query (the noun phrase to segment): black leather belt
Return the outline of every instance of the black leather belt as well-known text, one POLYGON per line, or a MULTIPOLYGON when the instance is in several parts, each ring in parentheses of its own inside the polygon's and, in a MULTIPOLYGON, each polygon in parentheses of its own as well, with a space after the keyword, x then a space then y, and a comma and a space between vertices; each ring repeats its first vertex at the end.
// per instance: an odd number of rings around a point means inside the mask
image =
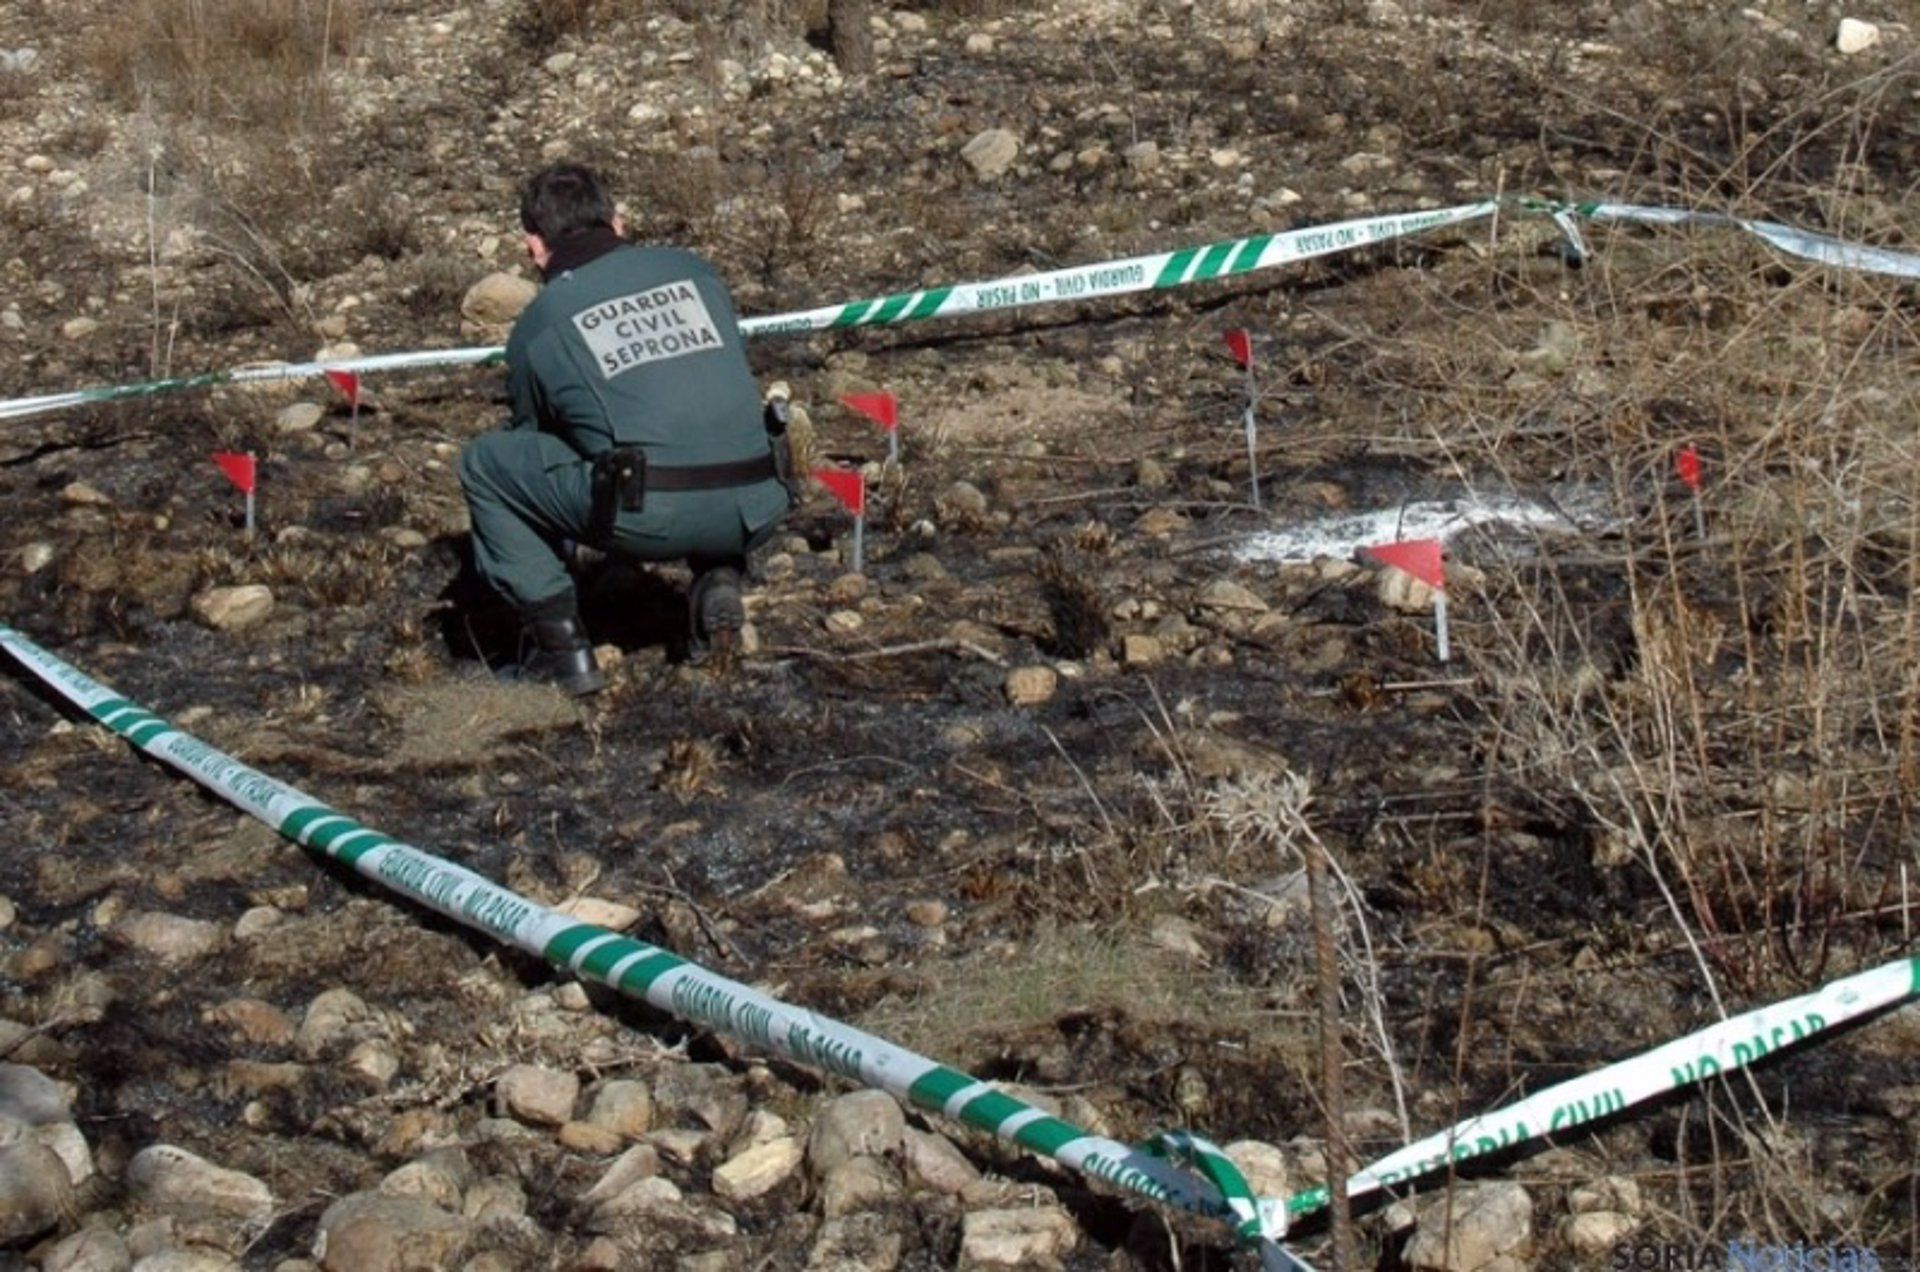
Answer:
POLYGON ((668 466, 650 463, 645 467, 645 488, 653 491, 676 492, 722 489, 753 484, 778 476, 773 456, 763 454, 750 459, 716 464, 685 466, 668 466))

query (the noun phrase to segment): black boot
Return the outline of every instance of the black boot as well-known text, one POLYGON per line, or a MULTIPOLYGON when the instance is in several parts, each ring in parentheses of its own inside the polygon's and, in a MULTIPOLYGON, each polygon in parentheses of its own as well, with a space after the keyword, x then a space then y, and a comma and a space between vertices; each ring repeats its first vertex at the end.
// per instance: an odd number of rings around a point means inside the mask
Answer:
POLYGON ((732 566, 719 566, 699 572, 689 592, 690 637, 689 652, 691 659, 698 661, 714 654, 726 655, 736 651, 746 620, 740 570, 732 566))
POLYGON ((587 639, 577 616, 531 618, 522 629, 519 675, 522 679, 556 684, 571 695, 586 696, 604 689, 605 682, 598 668, 592 645, 587 639))

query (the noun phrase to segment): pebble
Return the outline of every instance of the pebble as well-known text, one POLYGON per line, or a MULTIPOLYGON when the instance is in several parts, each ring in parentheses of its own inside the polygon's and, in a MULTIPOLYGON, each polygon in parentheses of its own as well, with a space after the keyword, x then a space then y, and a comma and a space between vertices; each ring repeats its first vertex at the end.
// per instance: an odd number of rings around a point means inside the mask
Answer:
POLYGON ((985 1209, 967 1214, 963 1222, 961 1252, 962 1266, 988 1268, 1021 1268, 1056 1267, 1078 1242, 1080 1230, 1070 1215, 1056 1206, 1044 1205, 1029 1208, 985 1209))
POLYGON ((240 630, 264 620, 273 611, 275 599, 271 589, 260 584, 208 588, 192 598, 191 607, 194 616, 203 624, 215 630, 240 630))
POLYGON ((274 424, 276 431, 283 434, 305 433, 317 427, 326 415, 325 408, 314 402, 301 401, 288 404, 275 415, 274 424))
POLYGON ((391 1043, 384 1039, 375 1038, 366 1040, 356 1045, 347 1057, 345 1063, 347 1070, 365 1079, 377 1090, 384 1090, 400 1072, 401 1062, 391 1043))
POLYGON ((1434 590, 1430 585, 1399 569, 1387 568, 1379 572, 1376 583, 1376 594, 1384 607, 1397 612, 1423 614, 1433 609, 1434 590))
POLYGON ((872 1156, 857 1156, 841 1163, 830 1171, 820 1183, 819 1190, 822 1213, 829 1219, 836 1218, 877 1207, 898 1195, 903 1189, 897 1173, 885 1162, 872 1156))
POLYGON ((1158 638, 1147 634, 1131 634, 1124 637, 1122 643, 1122 663, 1130 667, 1148 667, 1159 663, 1165 658, 1165 650, 1158 638))
POLYGON ((1142 173, 1151 173, 1161 167, 1162 157, 1161 151, 1156 142, 1149 140, 1130 145, 1121 151, 1122 158, 1129 168, 1142 173))
POLYGON ((214 953, 225 945, 228 933, 218 924, 160 912, 142 911, 125 916, 112 926, 111 935, 117 942, 167 963, 189 962, 214 953))
POLYGON ((535 283, 510 273, 496 271, 475 282, 466 292, 461 304, 461 313, 468 322, 482 328, 504 328, 509 326, 539 292, 535 283))
POLYGON ((257 999, 243 997, 228 1000, 202 1012, 203 1023, 231 1028, 244 1041, 264 1046, 281 1047, 291 1045, 297 1033, 296 1025, 286 1014, 270 1004, 257 999))
POLYGON ((236 922, 232 933, 235 939, 244 941, 257 937, 278 924, 284 916, 281 911, 272 906, 254 906, 245 911, 236 922))
POLYGON ((1863 52, 1877 45, 1881 39, 1881 30, 1875 23, 1849 17, 1839 21, 1835 37, 1835 48, 1840 54, 1850 56, 1863 52))
POLYGON ((1004 175, 1012 166, 1019 153, 1019 140, 1015 134, 1003 128, 994 128, 980 132, 962 148, 961 157, 982 180, 990 180, 1004 175))
POLYGON ((864 626, 865 620, 858 611, 844 609, 835 611, 827 615, 823 624, 826 630, 835 635, 851 635, 861 630, 864 626))
POLYGON ((263 1181, 242 1172, 223 1168, 184 1149, 172 1145, 156 1144, 139 1151, 127 1165, 126 1178, 131 1192, 143 1203, 158 1210, 183 1213, 208 1212, 245 1218, 262 1218, 275 1207, 272 1192, 263 1181))
POLYGON ((749 1103, 738 1078, 724 1066, 682 1064, 668 1067, 657 1076, 652 1087, 653 1102, 664 1122, 683 1122, 689 1118, 698 1121, 718 1139, 730 1139, 739 1129, 747 1115, 749 1103))
POLYGON ((1059 675, 1051 666, 1033 665, 1013 669, 1008 673, 1005 683, 1005 692, 1009 701, 1015 706, 1026 707, 1044 705, 1057 693, 1059 675))
POLYGON ((1270 608, 1267 602, 1242 584, 1230 579, 1222 578, 1213 581, 1204 587, 1197 598, 1201 607, 1213 610, 1235 612, 1264 613, 1270 608))
POLYGON ((860 1091, 841 1096, 828 1103, 816 1117, 807 1140, 807 1161, 815 1180, 823 1180, 834 1168, 855 1157, 882 1155, 899 1150, 906 1129, 903 1113, 893 1097, 881 1091, 860 1091))
POLYGON ((27 545, 19 551, 17 559, 22 572, 29 575, 34 574, 48 566, 55 558, 55 550, 51 544, 43 542, 36 542, 27 545))
POLYGON ((922 1187, 942 1194, 955 1195, 981 1180, 981 1171, 944 1135, 907 1128, 904 1141, 904 1158, 911 1178, 922 1187))
POLYGON ((990 507, 989 499, 978 487, 968 481, 956 481, 945 488, 936 499, 936 510, 944 522, 969 524, 976 523, 986 517, 990 507))
POLYGON ((867 592, 867 579, 863 574, 847 573, 836 578, 828 588, 827 596, 830 601, 841 606, 850 605, 860 600, 867 592))
POLYGON ((1225 1145, 1222 1151, 1239 1168, 1256 1195, 1267 1197, 1286 1197, 1289 1193, 1289 1177, 1285 1158, 1278 1146, 1255 1140, 1240 1140, 1225 1145))
POLYGON ((61 489, 60 496, 62 502, 71 507, 111 507, 111 500, 96 488, 88 483, 81 481, 73 481, 61 489))
POLYGON ((96 333, 102 325, 97 319, 85 316, 69 319, 61 325, 60 332, 64 339, 76 342, 84 340, 96 333))
POLYGON ((384 1194, 422 1199, 450 1212, 460 1212, 464 1192, 473 1180, 472 1166, 464 1151, 455 1148, 435 1151, 390 1171, 381 1181, 377 1189, 384 1194))
POLYGON ((63 1086, 31 1066, 13 1063, 0 1063, 0 1119, 30 1127, 65 1122, 71 1115, 70 1101, 63 1086))
POLYGON ((447 1266, 455 1250, 468 1238, 472 1225, 464 1218, 447 1212, 420 1198, 361 1191, 338 1199, 322 1214, 314 1240, 313 1256, 327 1272, 401 1272, 447 1266))
POLYGON ((10 1244, 39 1235, 69 1216, 73 1210, 72 1181, 60 1157, 47 1147, 31 1140, 22 1139, 0 1148, 0 1245, 10 1244))
POLYGON ((984 32, 975 32, 968 35, 964 44, 965 51, 969 54, 976 55, 983 55, 992 53, 995 48, 995 41, 992 35, 984 32))
POLYGON ((128 1272, 132 1266, 132 1255, 118 1233, 102 1223, 86 1227, 54 1244, 46 1253, 40 1266, 43 1272, 128 1272))
POLYGON ((1447 1193, 1434 1194, 1418 1207, 1419 1227, 1403 1256, 1409 1266, 1422 1272, 1476 1272, 1504 1256, 1518 1257, 1529 1245, 1532 1233, 1532 1200, 1522 1185, 1504 1181, 1479 1185, 1462 1185, 1447 1193))
POLYGON ((562 1126, 557 1136, 558 1144, 572 1151, 593 1156, 611 1157, 623 1151, 628 1141, 619 1132, 584 1121, 570 1121, 562 1126))
POLYGON ((1629 1215, 1610 1211, 1590 1211, 1573 1215, 1562 1225, 1562 1239, 1575 1253, 1587 1259, 1599 1259, 1618 1245, 1639 1226, 1639 1220, 1629 1215))
POLYGON ((499 1112, 523 1123, 558 1127, 569 1121, 579 1093, 579 1080, 572 1074, 529 1064, 515 1064, 496 1079, 494 1091, 499 1112))
POLYGON ((590 896, 580 896, 554 907, 561 913, 576 919, 582 923, 605 928, 615 932, 623 931, 635 924, 641 916, 640 909, 626 903, 590 896))
POLYGON ((714 1170, 712 1177, 712 1190, 723 1199, 733 1202, 747 1201, 773 1191, 796 1173, 806 1152, 800 1140, 794 1137, 783 1137, 745 1150, 714 1170))
POLYGON ((945 902, 936 900, 920 900, 909 903, 905 908, 906 915, 910 922, 921 927, 932 928, 941 926, 949 916, 949 908, 945 902))
POLYGON ((629 1139, 637 1139, 645 1134, 651 1126, 653 1102, 650 1091, 643 1082, 627 1079, 616 1079, 604 1083, 594 1095, 587 1118, 588 1122, 613 1131, 629 1139))
POLYGON ((309 1004, 296 1037, 297 1050, 308 1059, 317 1058, 365 1034, 365 1027, 375 1019, 372 1009, 352 991, 336 988, 322 992, 309 1004))

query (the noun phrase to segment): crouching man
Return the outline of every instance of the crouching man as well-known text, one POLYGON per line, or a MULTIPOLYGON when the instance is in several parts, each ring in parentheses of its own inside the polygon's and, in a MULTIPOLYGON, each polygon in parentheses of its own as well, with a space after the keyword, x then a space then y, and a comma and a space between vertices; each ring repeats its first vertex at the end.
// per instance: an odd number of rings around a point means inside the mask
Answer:
POLYGON ((610 198, 591 171, 561 164, 535 174, 523 189, 519 210, 527 247, 546 285, 518 319, 505 346, 512 414, 506 428, 475 438, 460 456, 459 475, 470 513, 477 571, 516 607, 522 620, 520 673, 581 695, 603 687, 562 552, 567 539, 644 561, 687 559, 695 577, 689 600, 692 650, 730 649, 745 622, 741 580, 747 553, 770 535, 791 504, 778 470, 729 293, 706 261, 680 248, 629 245, 610 198))

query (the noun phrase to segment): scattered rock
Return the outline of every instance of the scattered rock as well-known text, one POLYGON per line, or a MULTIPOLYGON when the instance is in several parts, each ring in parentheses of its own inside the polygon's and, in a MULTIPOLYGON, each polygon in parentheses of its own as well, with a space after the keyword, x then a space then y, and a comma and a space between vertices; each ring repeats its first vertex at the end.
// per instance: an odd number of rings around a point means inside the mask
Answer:
POLYGON ((945 902, 937 900, 920 900, 909 903, 905 908, 905 913, 909 921, 917 926, 925 928, 936 928, 944 924, 949 916, 949 909, 945 902))
POLYGON ((1198 604, 1204 609, 1227 612, 1266 613, 1270 607, 1267 602, 1242 584, 1226 578, 1218 578, 1206 585, 1197 596, 1198 604))
POLYGON ((26 574, 35 574, 53 562, 56 554, 52 545, 44 542, 36 542, 27 545, 18 551, 17 558, 21 571, 26 574))
POLYGON ((1012 669, 1005 680, 1005 693, 1014 706, 1029 707, 1041 705, 1051 700, 1058 688, 1058 674, 1050 666, 1033 665, 1012 669))
POLYGON ((980 178, 989 180, 1004 175, 1012 166, 1019 153, 1019 141, 1015 134, 1005 129, 996 128, 983 131, 971 139, 961 151, 961 156, 980 178))
POLYGON ((961 526, 977 525, 987 517, 990 507, 989 499, 978 487, 968 481, 956 481, 947 486, 936 499, 936 511, 945 523, 961 526))
POLYGON ((226 944, 227 932, 218 924, 160 912, 138 911, 125 916, 113 925, 111 932, 113 939, 135 950, 171 964, 191 961, 212 954, 226 944))
POLYGON ((368 1027, 374 1022, 374 1013, 366 1003, 349 990, 337 988, 324 991, 309 1004, 295 1039, 296 1047, 300 1054, 310 1059, 315 1059, 368 1035, 368 1027))
POLYGON ((77 1187, 86 1183, 95 1173, 90 1148, 84 1136, 73 1122, 53 1122, 31 1128, 28 1134, 29 1138, 54 1152, 61 1160, 72 1183, 77 1187))
POLYGON ((560 1128, 557 1138, 558 1144, 571 1151, 592 1156, 610 1157, 622 1151, 626 1145, 626 1138, 614 1130, 583 1121, 569 1121, 560 1128))
POLYGON ((590 896, 579 896, 554 907, 557 911, 585 923, 618 932, 628 929, 640 919, 641 913, 638 908, 622 902, 590 896))
POLYGON ((1289 1178, 1285 1156, 1277 1146, 1260 1141, 1244 1140, 1226 1144, 1222 1151, 1238 1167, 1256 1194, 1263 1197, 1286 1197, 1289 1192, 1289 1178))
POLYGON ((1403 570, 1395 568, 1384 568, 1378 574, 1376 580, 1376 593, 1382 605, 1391 610, 1404 613, 1423 614, 1433 609, 1434 588, 1403 570))
POLYGON ((325 408, 315 403, 302 401, 288 404, 276 414, 274 424, 276 431, 282 434, 296 434, 309 432, 318 426, 326 415, 325 408))
POLYGON ((905 1159, 910 1178, 920 1186, 938 1193, 956 1195, 981 1179, 981 1173, 950 1140, 939 1134, 907 1128, 904 1135, 905 1159))
POLYGON ((449 1259, 470 1234, 470 1222, 421 1198, 363 1191, 340 1198, 321 1215, 312 1252, 326 1272, 428 1272, 450 1266, 449 1259))
POLYGON ((63 338, 71 342, 83 341, 99 331, 101 324, 98 320, 85 316, 80 316, 68 320, 61 325, 60 332, 63 338))
POLYGON ((452 1148, 435 1151, 395 1169, 382 1179, 377 1191, 392 1196, 418 1198, 453 1213, 460 1212, 464 1193, 473 1180, 472 1166, 463 1150, 452 1148))
POLYGON ((968 1214, 964 1219, 960 1263, 963 1268, 1057 1268, 1064 1256, 1073 1250, 1079 1239, 1079 1229, 1070 1215, 1056 1206, 1037 1206, 1032 1208, 979 1210, 968 1214))
POLYGON ((605 1082, 595 1094, 586 1120, 590 1123, 613 1131, 629 1139, 637 1139, 645 1134, 651 1125, 653 1101, 646 1084, 634 1080, 618 1079, 605 1082))
POLYGON ((598 1205, 620 1194, 637 1182, 658 1175, 660 1167, 659 1153, 650 1145, 636 1145, 628 1150, 612 1163, 582 1199, 589 1205, 598 1205))
POLYGON ((0 1246, 39 1235, 71 1216, 74 1206, 71 1177, 59 1156, 45 1146, 24 1138, 0 1148, 0 1246))
POLYGON ((899 1195, 903 1189, 898 1174, 885 1161, 869 1156, 856 1156, 835 1166, 820 1182, 820 1201, 823 1215, 835 1218, 878 1207, 899 1195))
POLYGON ((731 1139, 746 1118, 749 1102, 736 1076, 723 1066, 682 1064, 668 1067, 656 1078, 652 1090, 653 1104, 664 1120, 670 1122, 696 1121, 721 1140, 731 1139))
POLYGON ((730 1202, 748 1201, 772 1191, 794 1175, 806 1153, 798 1138, 785 1137, 752 1147, 730 1159, 712 1173, 712 1188, 717 1195, 730 1202))
POLYGON ((1639 1219, 1625 1214, 1609 1211, 1592 1211, 1573 1215, 1562 1226, 1562 1238, 1575 1253, 1589 1259, 1597 1259, 1605 1255, 1634 1231, 1639 1225, 1639 1219))
POLYGON ((261 1217, 273 1209, 275 1199, 267 1185, 249 1174, 220 1167, 184 1149, 158 1143, 141 1150, 128 1164, 126 1176, 131 1193, 145 1204, 159 1210, 188 1214, 206 1212, 249 1218, 261 1217))
POLYGON ((1835 48, 1842 55, 1854 55, 1873 47, 1880 42, 1882 32, 1875 23, 1849 17, 1840 19, 1835 36, 1835 48))
POLYGON ((266 618, 274 609, 274 595, 269 587, 257 584, 209 588, 192 598, 191 607, 196 618, 205 625, 216 630, 237 630, 253 625, 266 618))
POLYGON ((480 279, 468 289, 461 303, 461 314, 475 328, 495 330, 508 328, 538 293, 537 285, 514 274, 496 271, 480 279))
POLYGON ((1532 1199, 1523 1187, 1510 1181, 1457 1187, 1450 1193, 1433 1194, 1418 1208, 1419 1228, 1404 1254, 1409 1267, 1424 1272, 1478 1272, 1502 1257, 1523 1258, 1532 1240, 1532 1199))
POLYGON ((854 634, 864 628, 865 618, 856 610, 837 610, 827 615, 823 624, 829 633, 842 636, 854 634))
POLYGON ((1208 956, 1199 939, 1198 925, 1178 915, 1162 914, 1154 917, 1149 930, 1149 941, 1158 948, 1198 962, 1205 962, 1208 956))
POLYGON ((1568 1208, 1574 1214, 1609 1211, 1638 1217, 1644 1210, 1642 1196, 1638 1183, 1628 1176, 1605 1176, 1573 1188, 1568 1195, 1568 1208))
POLYGON ((111 506, 111 501, 106 495, 90 484, 82 481, 74 481, 63 487, 60 493, 61 502, 70 507, 92 507, 103 508, 111 506))
POLYGON ((1162 158, 1159 146, 1150 139, 1130 145, 1121 151, 1122 158, 1131 169, 1143 173, 1155 172, 1161 165, 1162 158))
POLYGON ((880 1091, 860 1091, 841 1096, 828 1103, 815 1119, 807 1141, 808 1165, 816 1180, 822 1179, 837 1166, 853 1157, 882 1155, 897 1151, 902 1145, 905 1128, 904 1115, 892 1096, 880 1091))
POLYGON ((30 1066, 13 1063, 0 1063, 0 1118, 30 1127, 65 1122, 71 1115, 71 1106, 66 1090, 57 1082, 30 1066))
POLYGON ((133 1264, 132 1256, 124 1240, 109 1226, 95 1223, 59 1241, 47 1251, 40 1266, 42 1272, 130 1272, 133 1264))
POLYGON ((228 1000, 202 1013, 203 1023, 227 1027, 244 1040, 260 1045, 278 1047, 290 1045, 296 1036, 297 1028, 289 1017, 271 1004, 253 998, 237 998, 228 1000))
POLYGON ((499 1076, 494 1087, 497 1107, 502 1114, 523 1123, 558 1127, 571 1120, 573 1108, 579 1093, 579 1082, 575 1075, 529 1064, 515 1064, 499 1076))
POLYGON ((1159 639, 1151 635, 1138 633, 1125 636, 1122 642, 1122 663, 1129 667, 1148 667, 1160 663, 1165 658, 1165 650, 1159 639))

